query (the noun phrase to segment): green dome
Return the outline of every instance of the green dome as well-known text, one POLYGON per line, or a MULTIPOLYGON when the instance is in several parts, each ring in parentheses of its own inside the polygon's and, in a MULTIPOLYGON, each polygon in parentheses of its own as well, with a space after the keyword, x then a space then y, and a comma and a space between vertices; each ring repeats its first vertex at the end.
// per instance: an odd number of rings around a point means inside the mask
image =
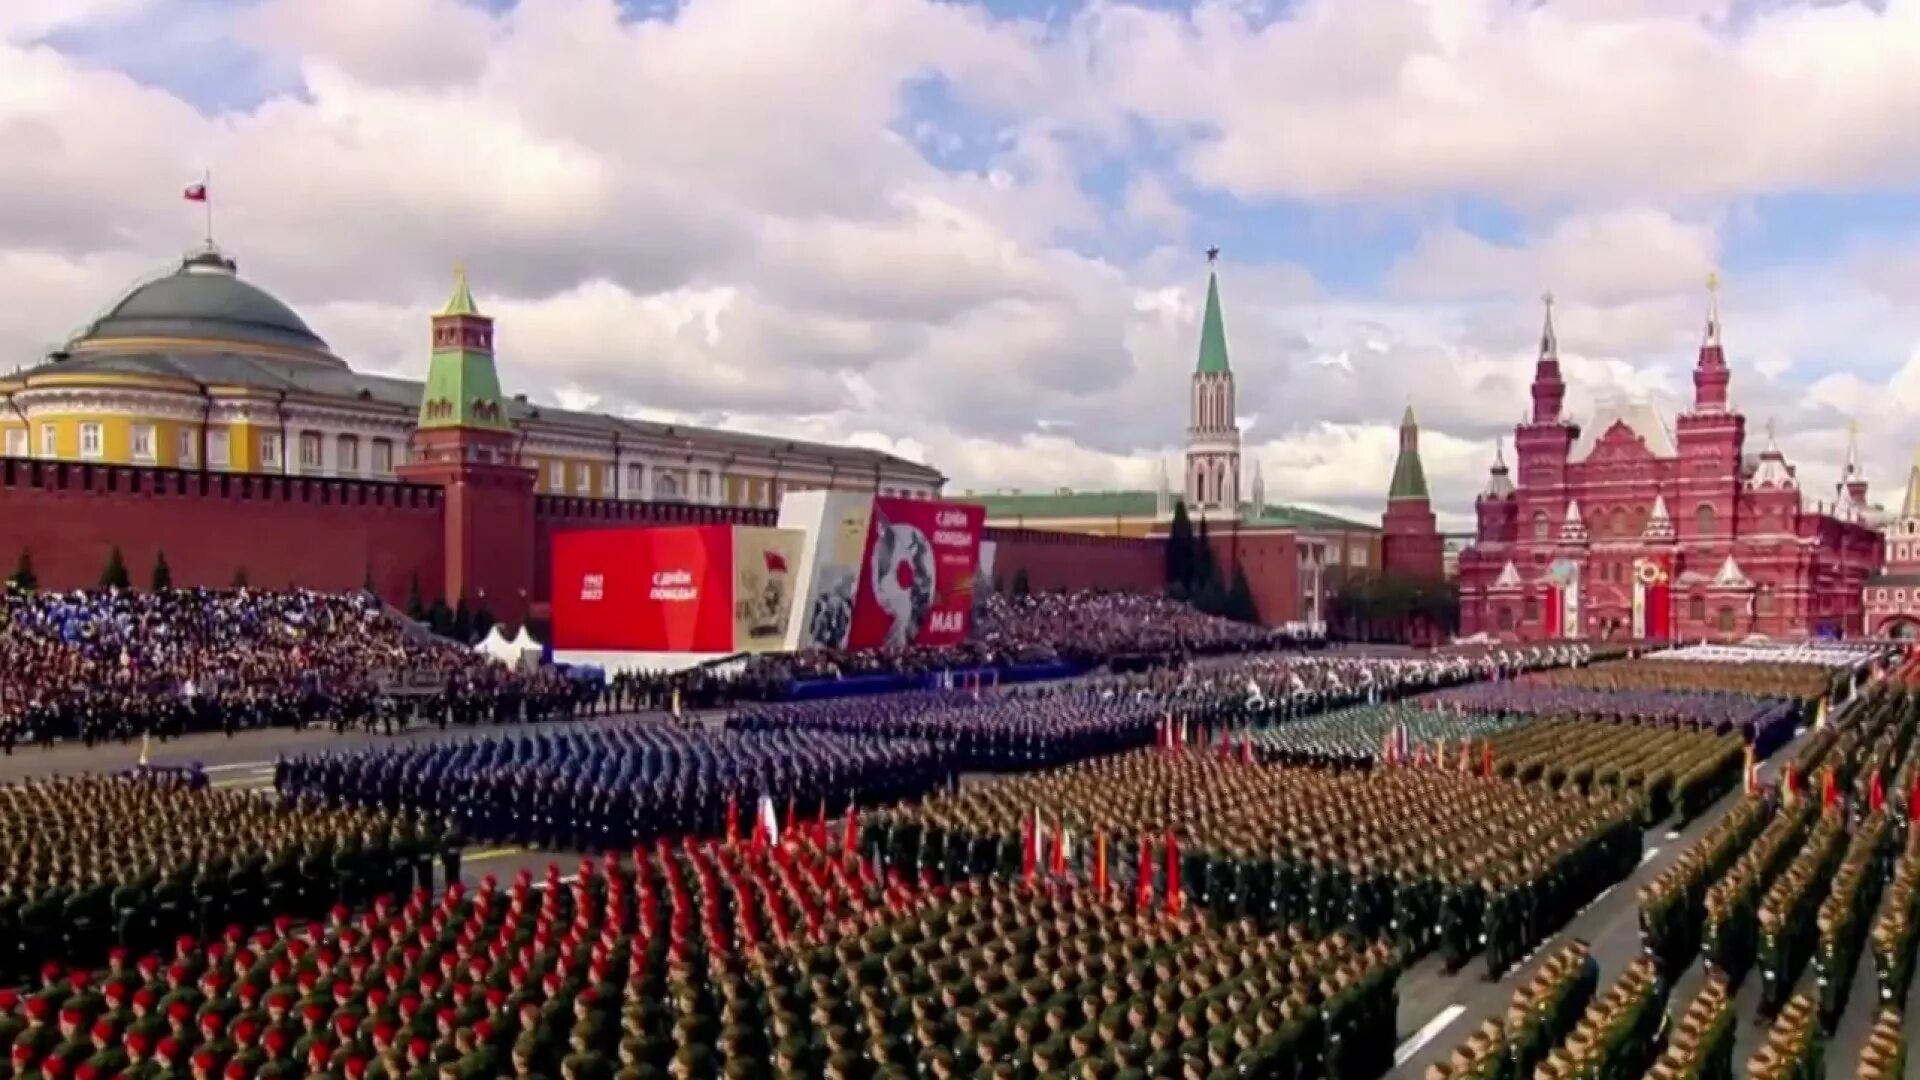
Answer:
POLYGON ((216 250, 206 249, 187 256, 175 272, 136 287, 74 339, 74 348, 106 347, 121 339, 179 339, 183 341, 214 341, 232 345, 257 345, 329 355, 327 346, 290 307, 263 290, 238 278, 236 262, 216 250))

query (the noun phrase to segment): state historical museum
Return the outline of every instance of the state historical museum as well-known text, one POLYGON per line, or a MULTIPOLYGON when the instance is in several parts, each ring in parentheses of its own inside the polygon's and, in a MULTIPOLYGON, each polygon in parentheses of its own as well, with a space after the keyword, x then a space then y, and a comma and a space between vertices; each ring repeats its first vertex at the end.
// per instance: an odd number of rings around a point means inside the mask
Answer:
POLYGON ((1757 635, 1775 638, 1838 637, 1862 625, 1862 586, 1881 561, 1882 543, 1866 501, 1867 485, 1852 448, 1831 502, 1805 503, 1799 478, 1770 436, 1760 454, 1746 454, 1746 419, 1728 404, 1729 371, 1721 341, 1717 304, 1712 303, 1694 371, 1692 405, 1672 423, 1646 402, 1605 403, 1585 425, 1568 419, 1549 296, 1527 420, 1516 427, 1514 474, 1499 451, 1476 505, 1477 536, 1459 558, 1461 632, 1511 640, 1737 640, 1757 635))

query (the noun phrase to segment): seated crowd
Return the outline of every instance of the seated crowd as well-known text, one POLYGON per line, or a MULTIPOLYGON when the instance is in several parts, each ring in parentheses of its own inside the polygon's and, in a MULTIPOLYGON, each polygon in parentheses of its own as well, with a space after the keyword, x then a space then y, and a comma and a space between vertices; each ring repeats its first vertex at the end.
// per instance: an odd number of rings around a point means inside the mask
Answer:
POLYGON ((1019 595, 988 594, 976 607, 973 639, 956 645, 854 650, 812 649, 751 657, 720 697, 724 701, 777 700, 786 697, 795 682, 890 674, 928 675, 985 668, 1064 663, 1084 667, 1127 661, 1164 663, 1193 657, 1245 652, 1301 644, 1300 640, 1280 632, 1203 613, 1182 602, 1155 594, 1083 590, 1019 595))
POLYGON ((367 593, 191 589, 34 592, 8 588, 0 597, 0 742, 6 746, 73 738, 88 741, 176 736, 185 732, 315 724, 343 726, 419 715, 437 722, 530 719, 572 710, 579 691, 554 673, 518 675, 452 643, 415 631, 367 593))

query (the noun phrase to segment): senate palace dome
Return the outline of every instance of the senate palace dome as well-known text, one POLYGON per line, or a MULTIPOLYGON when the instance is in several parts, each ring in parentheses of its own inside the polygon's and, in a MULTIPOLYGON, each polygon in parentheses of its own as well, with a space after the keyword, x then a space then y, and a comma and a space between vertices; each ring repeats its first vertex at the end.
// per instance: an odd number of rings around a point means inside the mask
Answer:
MULTIPOLYGON (((477 306, 463 271, 442 310, 420 310, 418 352, 386 359, 394 374, 358 370, 332 348, 291 306, 240 274, 237 259, 209 243, 129 290, 42 361, 0 376, 0 430, 6 458, 136 465, 208 472, 394 481, 410 459, 410 438, 422 419, 423 381, 433 357, 453 360, 449 369, 480 380, 498 422, 514 429, 519 462, 537 471, 536 491, 544 495, 770 508, 789 490, 844 489, 910 497, 936 496, 945 482, 938 470, 879 451, 566 408, 503 395, 498 388, 539 365, 542 342, 510 337, 496 369, 493 323, 477 306)), ((651 357, 622 358, 643 366, 651 357)))
POLYGON ((175 347, 219 344, 243 349, 254 345, 278 354, 291 350, 340 363, 328 353, 326 345, 289 306, 261 288, 239 278, 236 261, 213 247, 187 255, 173 272, 138 285, 80 333, 68 347, 71 352, 163 345, 175 347))

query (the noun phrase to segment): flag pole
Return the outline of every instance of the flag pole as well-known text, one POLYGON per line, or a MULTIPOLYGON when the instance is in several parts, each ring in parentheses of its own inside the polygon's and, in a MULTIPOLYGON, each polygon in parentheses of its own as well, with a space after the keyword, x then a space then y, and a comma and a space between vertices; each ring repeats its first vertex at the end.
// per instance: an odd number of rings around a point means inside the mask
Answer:
POLYGON ((211 195, 210 169, 203 170, 202 200, 205 217, 205 244, 208 249, 214 249, 213 226, 213 203, 211 195))

